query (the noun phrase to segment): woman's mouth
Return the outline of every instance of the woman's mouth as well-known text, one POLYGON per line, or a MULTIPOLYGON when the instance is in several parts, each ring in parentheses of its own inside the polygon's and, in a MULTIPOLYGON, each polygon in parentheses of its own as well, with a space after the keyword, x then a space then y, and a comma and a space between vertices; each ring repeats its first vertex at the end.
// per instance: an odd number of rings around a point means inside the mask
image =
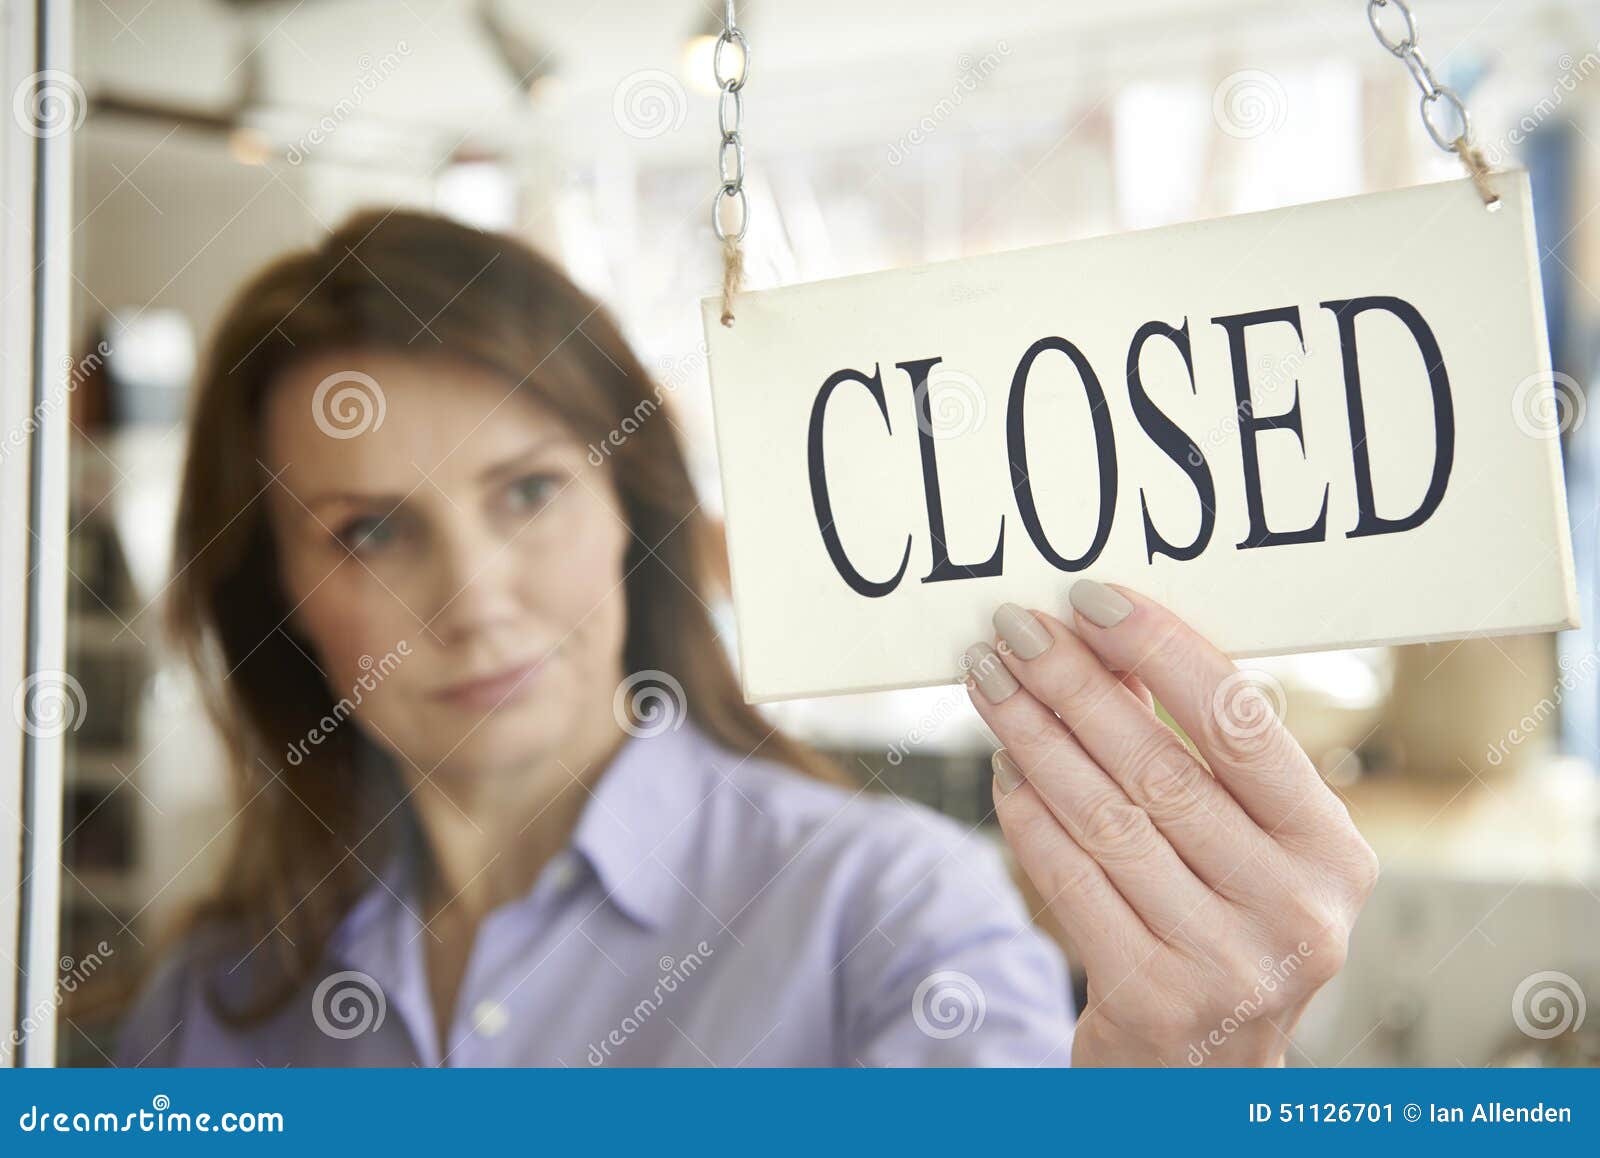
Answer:
POLYGON ((534 677, 545 663, 541 659, 521 664, 486 675, 467 679, 447 686, 430 693, 430 699, 461 709, 491 711, 521 698, 529 692, 535 682, 534 677))

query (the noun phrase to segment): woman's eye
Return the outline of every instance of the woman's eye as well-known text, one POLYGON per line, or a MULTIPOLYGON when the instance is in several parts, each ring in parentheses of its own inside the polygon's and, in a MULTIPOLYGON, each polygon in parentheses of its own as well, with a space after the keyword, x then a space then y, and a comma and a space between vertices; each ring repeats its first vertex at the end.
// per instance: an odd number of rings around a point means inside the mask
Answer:
POLYGON ((391 519, 375 517, 363 517, 348 522, 337 532, 336 537, 341 545, 353 553, 360 555, 371 554, 381 550, 392 543, 397 533, 391 519))
POLYGON ((507 502, 511 511, 518 513, 525 513, 540 509, 554 497, 558 490, 555 478, 548 474, 532 474, 519 479, 509 485, 507 492, 507 502))

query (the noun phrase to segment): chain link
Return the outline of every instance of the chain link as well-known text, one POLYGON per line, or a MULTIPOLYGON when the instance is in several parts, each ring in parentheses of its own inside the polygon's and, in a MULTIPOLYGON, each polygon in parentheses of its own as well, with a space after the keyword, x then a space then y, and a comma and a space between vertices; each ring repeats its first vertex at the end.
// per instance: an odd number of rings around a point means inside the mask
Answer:
POLYGON ((1470 144, 1471 122, 1467 108, 1457 93, 1449 86, 1439 82, 1419 47, 1417 22, 1406 0, 1367 0, 1367 18, 1376 38, 1385 49, 1402 61, 1421 92, 1420 114, 1429 136, 1440 149, 1453 153, 1460 152, 1459 146, 1470 144), (1403 34, 1395 38, 1387 32, 1379 11, 1391 7, 1398 10, 1404 25, 1403 34), (1440 125, 1440 115, 1447 112, 1458 129, 1452 133, 1440 125))
POLYGON ((719 90, 718 120, 721 137, 718 152, 720 184, 712 206, 712 221, 715 234, 720 241, 742 242, 750 221, 748 198, 744 188, 745 152, 741 131, 743 111, 742 90, 749 76, 750 53, 745 34, 736 24, 733 0, 726 0, 724 27, 716 42, 713 57, 713 69, 719 90), (730 235, 723 221, 724 204, 729 198, 738 202, 738 229, 730 235), (739 48, 738 72, 731 75, 725 72, 725 53, 732 44, 739 48))

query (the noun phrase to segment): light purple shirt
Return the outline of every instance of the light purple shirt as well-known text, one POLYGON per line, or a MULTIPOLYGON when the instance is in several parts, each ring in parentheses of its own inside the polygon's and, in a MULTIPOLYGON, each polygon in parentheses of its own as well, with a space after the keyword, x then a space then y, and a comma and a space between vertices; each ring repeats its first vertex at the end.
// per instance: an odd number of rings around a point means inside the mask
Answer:
POLYGON ((597 785, 566 850, 546 866, 528 893, 489 912, 478 929, 446 1040, 439 1041, 425 975, 425 930, 399 858, 346 915, 330 941, 323 971, 269 1021, 248 1031, 231 1030, 209 1011, 200 992, 201 960, 220 974, 240 974, 240 952, 212 957, 181 951, 157 969, 124 1024, 116 1061, 122 1065, 569 1065, 1066 1065, 1074 1019, 1065 965, 1055 945, 1032 926, 996 849, 937 813, 893 798, 825 785, 776 763, 730 753, 686 723, 680 730, 629 740, 597 785))

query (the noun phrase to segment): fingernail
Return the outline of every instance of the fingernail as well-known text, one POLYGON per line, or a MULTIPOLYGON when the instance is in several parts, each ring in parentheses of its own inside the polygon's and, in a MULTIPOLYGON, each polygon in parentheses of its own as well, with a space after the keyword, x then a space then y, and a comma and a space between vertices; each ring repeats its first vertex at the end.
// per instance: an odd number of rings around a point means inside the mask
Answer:
POLYGON ((1134 607, 1130 601, 1110 587, 1090 579, 1079 579, 1069 590, 1069 600, 1072 606, 1089 621, 1103 628, 1113 627, 1126 618, 1134 607))
POLYGON ((1006 667, 995 649, 987 643, 977 643, 966 649, 965 660, 968 670, 984 697, 992 704, 998 704, 1018 690, 1019 683, 1006 667))
POLYGON ((993 615, 993 622, 998 634, 1016 654, 1025 660, 1032 660, 1047 651, 1054 642, 1052 636, 1031 613, 1016 604, 1008 602, 1000 606, 993 615))
POLYGON ((1003 747, 994 753, 991 762, 995 781, 999 785, 1002 795, 1007 795, 1022 784, 1024 778, 1021 770, 1003 747))

